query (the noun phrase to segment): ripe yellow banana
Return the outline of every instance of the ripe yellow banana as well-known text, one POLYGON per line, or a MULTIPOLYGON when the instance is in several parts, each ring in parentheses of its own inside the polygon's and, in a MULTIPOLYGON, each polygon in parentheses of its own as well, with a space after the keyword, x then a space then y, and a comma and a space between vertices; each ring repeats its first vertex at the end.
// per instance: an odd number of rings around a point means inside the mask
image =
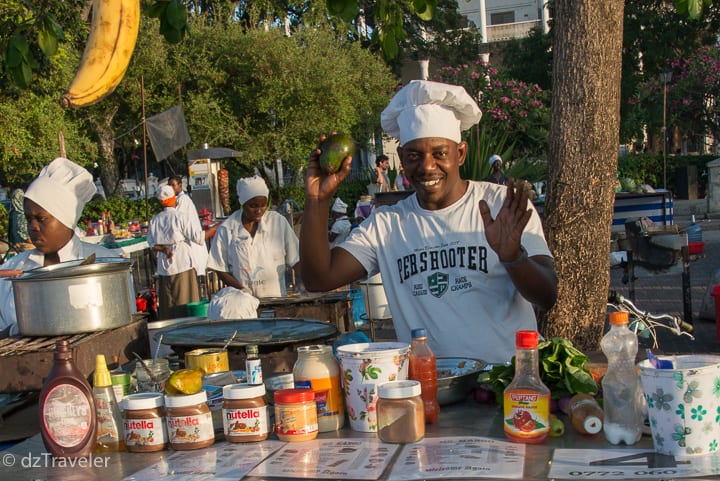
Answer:
POLYGON ((139 0, 94 0, 90 34, 78 69, 72 82, 59 101, 64 108, 86 106, 97 102, 113 92, 125 74, 134 50, 140 24, 140 7, 139 0))

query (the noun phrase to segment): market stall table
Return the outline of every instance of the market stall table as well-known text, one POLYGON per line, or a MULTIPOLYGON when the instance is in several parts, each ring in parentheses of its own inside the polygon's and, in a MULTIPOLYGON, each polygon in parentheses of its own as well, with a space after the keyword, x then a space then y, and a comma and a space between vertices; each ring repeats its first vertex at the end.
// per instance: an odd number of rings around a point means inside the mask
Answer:
MULTIPOLYGON (((52 466, 52 458, 46 455, 41 436, 37 435, 3 452, 3 478, 20 481, 41 479, 49 481, 74 479, 93 480, 120 480, 175 454, 172 450, 153 453, 105 453, 94 455, 81 466, 69 467, 52 466)), ((654 455, 651 438, 645 435, 638 444, 630 447, 609 445, 602 435, 584 436, 575 433, 569 425, 563 437, 549 439, 542 445, 516 445, 523 461, 522 471, 509 461, 502 469, 506 472, 521 472, 521 476, 496 477, 489 473, 476 476, 464 474, 455 479, 506 479, 547 480, 549 476, 555 449, 579 454, 583 450, 605 450, 612 458, 626 453, 632 460, 626 462, 633 472, 658 473, 638 477, 644 479, 658 479, 679 478, 670 473, 680 472, 684 465, 680 463, 673 469, 673 457, 654 455), (647 462, 657 466, 648 467, 647 462)), ((438 425, 428 425, 426 439, 458 437, 460 442, 466 437, 468 444, 478 441, 477 437, 485 437, 502 443, 506 441, 502 432, 502 417, 496 405, 480 405, 470 400, 461 403, 443 407, 438 425)), ((241 465, 250 445, 233 445, 219 440, 211 447, 186 453, 194 462, 184 473, 176 471, 176 475, 184 474, 183 479, 212 479, 212 474, 192 474, 192 468, 197 468, 203 458, 217 463, 228 462, 228 456, 218 455, 217 450, 233 449, 235 463, 241 465)), ((330 440, 332 445, 340 445, 344 442, 376 439, 375 433, 361 433, 345 428, 337 432, 319 434, 318 440, 330 440)), ((444 450, 446 464, 458 466, 477 466, 479 461, 471 457, 459 458, 450 450, 444 450)), ((392 460, 378 479, 385 481, 391 479, 396 469, 406 468, 399 455, 392 460)), ((607 476, 577 475, 576 479, 613 479, 607 476)), ((383 449, 396 450, 399 454, 404 446, 386 444, 383 449)), ((718 477, 701 474, 695 480, 710 480, 718 477)), ((305 443, 294 443, 290 446, 295 451, 302 449, 305 443)), ((325 479, 348 479, 342 476, 321 475, 325 479)), ((248 476, 242 479, 252 481, 271 478, 248 476)), ((439 479, 441 475, 428 474, 425 479, 439 479)), ((141 479, 164 479, 163 476, 149 478, 146 472, 141 479)), ((495 460, 495 466, 501 466, 506 459, 495 460)), ((453 478, 449 473, 441 473, 444 478, 453 478)), ((225 479, 239 479, 241 475, 236 475, 225 479)), ((603 471, 603 466, 596 466, 595 471, 603 471)), ((277 450, 269 459, 279 455, 277 450)))

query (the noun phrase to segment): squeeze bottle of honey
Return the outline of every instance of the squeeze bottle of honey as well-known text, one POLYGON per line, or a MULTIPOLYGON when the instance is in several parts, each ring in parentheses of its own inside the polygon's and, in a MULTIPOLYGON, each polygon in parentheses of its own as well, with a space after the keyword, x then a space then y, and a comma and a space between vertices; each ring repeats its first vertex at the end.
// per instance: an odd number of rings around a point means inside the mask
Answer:
POLYGON ((598 434, 603 428, 603 424, 604 414, 594 397, 583 393, 578 393, 571 397, 568 403, 567 413, 574 428, 581 434, 598 434))
POLYGON ((96 413, 92 391, 88 382, 73 362, 73 353, 67 340, 59 340, 54 355, 54 364, 40 392, 39 407, 41 435, 47 451, 56 457, 80 458, 90 456, 96 445, 96 413))
POLYGON ((111 374, 108 369, 104 354, 98 354, 96 357, 96 365, 93 377, 93 394, 95 402, 97 421, 97 452, 106 452, 125 451, 125 446, 122 429, 123 424, 120 410, 118 406, 112 384, 111 374))
POLYGON ((538 331, 518 330, 516 335, 515 376, 504 392, 504 411, 503 424, 506 437, 513 442, 531 444, 540 444, 547 438, 550 428, 550 414, 549 409, 550 391, 541 381, 539 371, 538 331))
POLYGON ((409 359, 409 378, 420 382, 421 390, 421 397, 423 401, 425 423, 437 423, 440 409, 437 399, 437 372, 436 357, 427 343, 427 334, 425 328, 419 328, 411 330, 411 347, 409 359))

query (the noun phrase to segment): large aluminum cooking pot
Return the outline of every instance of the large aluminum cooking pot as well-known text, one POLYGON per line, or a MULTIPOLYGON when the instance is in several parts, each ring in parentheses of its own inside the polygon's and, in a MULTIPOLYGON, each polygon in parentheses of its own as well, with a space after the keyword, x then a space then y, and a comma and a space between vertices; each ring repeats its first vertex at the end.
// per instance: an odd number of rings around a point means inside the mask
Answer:
POLYGON ((82 260, 61 263, 28 271, 24 275, 12 279, 18 326, 21 335, 30 336, 53 336, 96 331, 120 327, 131 322, 130 269, 133 263, 129 259, 119 258, 98 258, 93 264, 81 265, 82 260))

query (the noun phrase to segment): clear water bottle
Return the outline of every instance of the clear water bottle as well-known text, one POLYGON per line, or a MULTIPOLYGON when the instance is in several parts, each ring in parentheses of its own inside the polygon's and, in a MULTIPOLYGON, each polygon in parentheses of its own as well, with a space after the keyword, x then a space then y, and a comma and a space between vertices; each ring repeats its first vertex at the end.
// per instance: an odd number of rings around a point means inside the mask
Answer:
POLYGON ((644 423, 643 403, 644 397, 639 377, 635 369, 635 361, 638 349, 637 335, 628 328, 628 312, 612 312, 609 319, 611 327, 601 340, 601 348, 608 360, 608 367, 607 372, 602 381, 604 417, 603 431, 609 443, 616 445, 622 442, 630 446, 640 440, 644 423))

